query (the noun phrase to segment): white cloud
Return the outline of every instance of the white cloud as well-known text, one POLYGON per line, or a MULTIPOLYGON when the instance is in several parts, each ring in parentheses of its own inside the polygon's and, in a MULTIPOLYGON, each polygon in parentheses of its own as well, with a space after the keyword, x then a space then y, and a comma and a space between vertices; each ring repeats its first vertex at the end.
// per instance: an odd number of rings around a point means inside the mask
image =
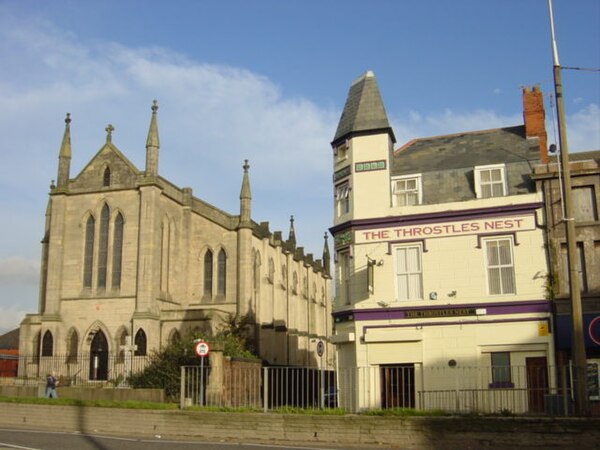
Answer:
POLYGON ((569 147, 569 151, 573 151, 600 150, 600 107, 594 103, 575 112, 569 115, 566 120, 567 124, 567 135, 569 147))
POLYGON ((0 285, 31 285, 38 286, 40 268, 39 261, 27 259, 18 256, 0 259, 0 285))
POLYGON ((447 109, 441 112, 424 115, 415 111, 410 111, 406 117, 394 118, 392 127, 393 126, 399 147, 412 139, 456 133, 466 131, 482 130, 508 126, 513 126, 522 123, 522 115, 518 115, 502 116, 493 111, 485 110, 477 110, 473 112, 457 112, 450 109, 447 109))
POLYGON ((0 304, 0 335, 4 334, 18 327, 20 323, 24 318, 27 313, 31 313, 33 311, 20 310, 11 308, 7 308, 0 304))

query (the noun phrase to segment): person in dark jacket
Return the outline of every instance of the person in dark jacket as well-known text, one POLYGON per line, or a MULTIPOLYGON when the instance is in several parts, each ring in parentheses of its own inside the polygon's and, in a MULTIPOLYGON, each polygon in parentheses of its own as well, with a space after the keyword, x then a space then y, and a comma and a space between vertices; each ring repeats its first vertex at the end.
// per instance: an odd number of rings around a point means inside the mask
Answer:
POLYGON ((54 373, 50 373, 47 377, 46 392, 46 397, 49 398, 58 398, 58 394, 57 393, 56 388, 58 384, 58 380, 56 378, 54 373))

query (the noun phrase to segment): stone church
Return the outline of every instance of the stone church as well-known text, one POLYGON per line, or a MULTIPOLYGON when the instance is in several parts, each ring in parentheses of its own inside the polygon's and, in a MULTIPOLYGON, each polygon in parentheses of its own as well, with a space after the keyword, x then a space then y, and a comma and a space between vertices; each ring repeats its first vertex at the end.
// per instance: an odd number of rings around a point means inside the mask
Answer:
POLYGON ((57 181, 50 188, 42 247, 39 305, 37 314, 27 314, 20 327, 20 355, 33 355, 31 365, 51 356, 66 355, 66 361, 93 357, 101 375, 109 371, 109 358, 126 349, 141 357, 191 332, 208 335, 217 331, 229 317, 249 317, 252 323, 250 335, 259 356, 267 365, 333 366, 333 352, 327 343, 323 357, 316 355, 317 341, 327 342, 331 327, 331 298, 330 259, 326 235, 321 259, 315 259, 296 244, 292 217, 287 241, 280 232, 270 232, 268 223, 252 221, 249 163, 243 164, 239 214, 230 214, 195 197, 189 187, 180 188, 159 175, 159 138, 157 118, 158 104, 154 101, 146 146, 145 170, 137 169, 112 142, 112 125, 106 128, 106 142, 78 175, 71 179, 70 117, 68 113, 59 157, 57 181))

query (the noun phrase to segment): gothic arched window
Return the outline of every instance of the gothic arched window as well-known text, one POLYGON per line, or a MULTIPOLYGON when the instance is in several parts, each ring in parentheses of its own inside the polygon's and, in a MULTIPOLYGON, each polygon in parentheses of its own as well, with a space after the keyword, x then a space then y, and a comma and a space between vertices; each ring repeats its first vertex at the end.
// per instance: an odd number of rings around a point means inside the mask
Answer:
POLYGON ((297 294, 298 290, 298 276, 296 271, 293 272, 292 287, 292 292, 295 294, 297 294))
POLYGON ((268 267, 268 279, 271 284, 273 284, 274 283, 275 267, 273 258, 269 258, 268 267))
POLYGON ((105 204, 102 209, 101 213, 99 239, 98 273, 98 277, 97 284, 98 288, 106 288, 107 267, 108 249, 108 233, 110 212, 107 204, 105 204))
POLYGON ((78 345, 79 343, 77 331, 73 329, 69 337, 68 344, 67 342, 68 347, 67 356, 67 362, 76 362, 78 354, 78 345))
POLYGON ((287 289, 287 268, 286 264, 282 264, 281 271, 281 284, 283 288, 283 289, 287 289))
POLYGON ((118 353, 117 354, 117 362, 121 363, 125 361, 125 346, 129 345, 128 338, 128 334, 126 329, 122 329, 117 339, 118 339, 117 344, 118 344, 117 349, 118 353))
POLYGON ((169 280, 171 248, 170 235, 170 225, 168 220, 164 220, 162 225, 161 246, 161 250, 160 262, 161 266, 160 275, 160 288, 162 292, 169 292, 169 280))
POLYGON ((204 295, 212 296, 213 272, 213 254, 211 250, 207 250, 205 254, 204 261, 204 295))
POLYGON ((44 333, 42 341, 42 349, 41 356, 53 356, 53 338, 52 333, 48 330, 44 333))
POLYGON ((221 249, 218 255, 218 270, 217 293, 219 295, 225 295, 226 291, 226 255, 224 249, 221 249))
POLYGON ((122 251, 123 245, 123 226, 124 222, 122 214, 120 212, 116 218, 114 223, 113 244, 112 267, 112 279, 111 284, 112 288, 116 289, 120 288, 121 282, 122 251))
POLYGON ((103 186, 110 186, 111 176, 110 168, 108 167, 106 167, 106 168, 103 175, 103 186))
POLYGON ((175 344, 179 342, 181 342, 181 336, 178 330, 177 329, 173 329, 170 334, 169 339, 169 343, 171 344, 175 344))
POLYGON ((93 253, 94 249, 95 223, 93 216, 90 216, 86 223, 85 240, 84 257, 83 286, 86 288, 91 288, 92 284, 92 279, 93 261, 94 257, 93 253))
POLYGON ((146 356, 147 352, 147 339, 144 330, 140 328, 136 333, 134 343, 137 348, 136 349, 134 355, 137 356, 146 356))

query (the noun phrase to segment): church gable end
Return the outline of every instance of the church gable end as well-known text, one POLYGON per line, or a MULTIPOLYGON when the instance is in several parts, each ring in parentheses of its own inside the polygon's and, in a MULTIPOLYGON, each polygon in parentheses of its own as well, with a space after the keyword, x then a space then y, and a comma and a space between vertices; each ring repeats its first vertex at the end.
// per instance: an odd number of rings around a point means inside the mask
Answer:
POLYGON ((115 189, 132 188, 136 186, 136 180, 139 172, 131 162, 115 147, 111 144, 107 143, 103 147, 84 168, 76 178, 71 181, 70 186, 70 190, 83 191, 97 191, 103 189, 115 189))

